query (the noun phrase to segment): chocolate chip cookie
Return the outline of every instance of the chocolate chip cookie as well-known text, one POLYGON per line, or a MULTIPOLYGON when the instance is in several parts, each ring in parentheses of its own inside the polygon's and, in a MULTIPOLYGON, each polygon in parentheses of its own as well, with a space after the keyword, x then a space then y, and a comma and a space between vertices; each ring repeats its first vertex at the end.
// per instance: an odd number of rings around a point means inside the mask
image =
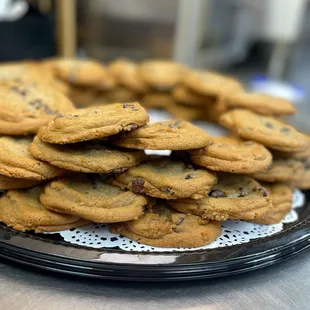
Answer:
POLYGON ((116 137, 112 142, 117 145, 128 148, 140 149, 163 150, 185 150, 203 147, 209 144, 210 138, 207 132, 185 121, 176 120, 174 121, 166 121, 150 123, 131 132, 122 134, 116 137))
POLYGON ((149 121, 149 117, 145 109, 137 102, 131 103, 118 103, 78 110, 71 114, 67 114, 57 117, 39 130, 38 135, 41 140, 48 143, 59 144, 63 144, 79 142, 103 138, 109 136, 114 135, 122 131, 131 131, 145 124, 149 121))
POLYGON ((141 63, 138 69, 138 73, 141 79, 145 84, 151 88, 161 91, 167 91, 171 90, 174 86, 180 82, 187 70, 183 65, 171 61, 161 60, 148 60, 150 61, 145 61, 141 63))
POLYGON ((68 170, 89 173, 100 173, 121 172, 140 163, 145 157, 144 151, 129 150, 127 149, 122 149, 115 147, 114 148, 107 146, 102 142, 96 141, 83 142, 65 145, 48 144, 42 141, 36 136, 29 148, 29 151, 34 157, 47 162, 54 166, 68 170))
POLYGON ((237 109, 223 114, 220 118, 220 123, 226 127, 236 132, 241 137, 248 140, 254 140, 272 149, 288 152, 295 152, 304 150, 308 144, 307 138, 293 127, 283 123, 271 117, 261 116, 249 111, 241 109, 237 109))
POLYGON ((40 62, 9 62, 11 63, 0 64, 0 82, 2 85, 6 84, 17 83, 28 84, 36 86, 41 85, 49 86, 50 88, 54 88, 62 93, 67 94, 69 89, 66 83, 55 79, 53 72, 47 67, 40 62))
POLYGON ((24 231, 33 230, 37 233, 59 231, 84 226, 90 223, 90 222, 79 217, 74 216, 51 211, 46 209, 44 205, 40 203, 39 198, 41 187, 35 187, 25 190, 10 190, 0 197, 0 221, 4 223, 8 226, 20 231, 24 231))
POLYGON ((230 77, 222 75, 217 73, 204 71, 189 71, 185 76, 182 81, 184 86, 197 93, 202 95, 209 96, 217 96, 222 95, 231 94, 235 92, 239 92, 243 90, 242 84, 236 80, 230 77))
POLYGON ((255 223, 269 225, 275 224, 280 222, 291 209, 292 206, 293 194, 291 187, 285 184, 279 183, 272 184, 263 184, 263 185, 269 193, 273 205, 270 211, 264 217, 254 220, 255 223))
POLYGON ((272 161, 272 154, 262 145, 252 141, 244 141, 232 138, 224 137, 212 137, 211 142, 208 146, 203 148, 189 151, 192 162, 200 166, 202 166, 212 170, 234 173, 254 173, 254 172, 267 170, 272 161))
POLYGON ((54 89, 45 86, 39 85, 15 83, 8 83, 4 85, 0 85, 0 134, 5 135, 25 135, 37 132, 41 126, 45 125, 49 121, 53 119, 58 113, 65 113, 74 110, 73 104, 62 94, 54 89))
POLYGON ((273 115, 278 116, 295 114, 296 110, 294 106, 286 99, 263 94, 256 93, 238 92, 227 96, 226 101, 228 108, 237 108, 248 109, 262 115, 273 115))
POLYGON ((136 241, 153 246, 160 247, 190 248, 202 246, 210 243, 218 238, 221 233, 221 227, 220 222, 204 220, 197 216, 177 212, 168 207, 165 201, 157 200, 155 205, 150 205, 143 216, 136 220, 111 225, 109 230, 113 233, 121 234, 136 241))
POLYGON ((115 82, 110 75, 105 67, 101 64, 93 60, 85 60, 73 58, 59 58, 55 59, 53 63, 55 74, 58 78, 69 83, 70 84, 78 86, 87 86, 105 90, 111 89, 115 86, 115 82))
POLYGON ((229 219, 237 219, 250 221, 259 218, 261 218, 270 211, 272 206, 270 198, 266 189, 253 179, 246 176, 225 174, 220 174, 219 179, 217 184, 213 185, 209 194, 202 198, 197 200, 191 199, 168 200, 169 205, 180 212, 198 215, 205 219, 209 219, 221 221, 229 219))
POLYGON ((62 178, 52 182, 45 187, 40 197, 41 202, 49 209, 59 212, 75 215, 95 222, 106 223, 119 222, 137 219, 143 214, 143 206, 147 204, 147 198, 105 183, 99 176, 93 175, 78 175, 73 178, 62 178))
POLYGON ((272 163, 268 170, 260 172, 255 173, 251 175, 254 179, 261 181, 270 182, 292 182, 300 180, 303 176, 304 170, 302 162, 294 159, 288 159, 274 158, 272 163))
POLYGON ((111 181, 112 184, 120 187, 129 189, 135 193, 143 193, 154 197, 166 199, 175 199, 189 197, 196 199, 200 198, 209 192, 211 186, 215 183, 217 179, 215 174, 203 169, 196 169, 192 166, 179 161, 174 161, 164 157, 159 157, 150 161, 128 169, 126 172, 116 175, 111 181))
POLYGON ((35 158, 28 152, 28 148, 32 141, 32 137, 26 137, 22 138, 18 137, 0 137, 0 174, 9 177, 26 179, 33 180, 44 180, 53 178, 64 174, 64 170, 60 169, 49 164, 41 161, 35 158))

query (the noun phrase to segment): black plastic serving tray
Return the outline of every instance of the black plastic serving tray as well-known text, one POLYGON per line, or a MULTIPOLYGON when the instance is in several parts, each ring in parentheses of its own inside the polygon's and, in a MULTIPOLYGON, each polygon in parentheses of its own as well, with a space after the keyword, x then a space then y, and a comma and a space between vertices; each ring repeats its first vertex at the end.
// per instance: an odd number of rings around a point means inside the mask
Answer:
POLYGON ((299 221, 284 225, 284 229, 280 232, 268 237, 253 240, 247 243, 221 248, 193 251, 152 253, 130 252, 118 249, 105 248, 95 249, 74 245, 64 241, 58 234, 51 234, 41 235, 17 232, 0 223, 0 257, 19 263, 51 271, 88 277, 118 280, 143 281, 161 281, 190 280, 226 276, 249 271, 269 266, 294 256, 307 249, 310 245, 310 191, 306 191, 306 202, 303 207, 296 209, 299 215, 299 221))

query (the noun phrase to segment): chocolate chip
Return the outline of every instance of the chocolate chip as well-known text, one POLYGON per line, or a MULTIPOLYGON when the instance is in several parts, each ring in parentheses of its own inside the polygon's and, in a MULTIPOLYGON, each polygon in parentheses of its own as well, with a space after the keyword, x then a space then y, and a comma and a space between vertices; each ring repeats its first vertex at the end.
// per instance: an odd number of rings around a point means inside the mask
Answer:
POLYGON ((274 125, 273 124, 269 122, 265 122, 265 126, 268 128, 273 129, 274 127, 274 125))
POLYGON ((12 86, 11 89, 16 92, 23 96, 25 96, 27 94, 27 90, 25 89, 23 89, 17 86, 12 86))
POLYGON ((267 192, 266 188, 262 187, 258 187, 257 190, 257 191, 261 193, 263 197, 267 197, 268 195, 268 190, 267 192))
POLYGON ((185 176, 185 179, 193 179, 194 177, 192 175, 188 174, 185 176))
POLYGON ((128 127, 128 131, 130 131, 134 130, 138 128, 138 125, 136 124, 130 124, 126 127, 128 127))
POLYGON ((280 129, 280 132, 286 134, 288 134, 290 131, 290 129, 286 127, 284 127, 280 129))
POLYGON ((132 180, 132 191, 135 193, 142 193, 144 189, 144 185, 145 181, 143 177, 137 177, 132 180))
POLYGON ((175 233, 179 233, 180 232, 178 228, 176 227, 172 227, 172 229, 175 233))
POLYGON ((167 186, 168 187, 165 187, 161 188, 161 192, 162 191, 169 194, 171 196, 175 195, 174 194, 174 192, 172 188, 167 186))
POLYGON ((245 189, 241 187, 239 189, 240 193, 239 193, 238 197, 244 197, 248 196, 248 191, 245 189))
POLYGON ((35 108, 37 110, 42 110, 47 114, 54 114, 57 112, 53 110, 50 107, 43 103, 41 99, 35 99, 29 102, 29 104, 35 108))
POLYGON ((214 190, 210 192, 209 195, 210 196, 214 198, 225 197, 226 197, 226 195, 223 191, 219 190, 214 190))
POLYGON ((185 219, 186 218, 181 217, 180 219, 179 217, 179 221, 175 224, 178 226, 180 226, 183 222, 185 219))
POLYGON ((129 108, 133 111, 139 111, 139 109, 137 109, 135 105, 130 103, 126 103, 124 104, 123 105, 124 110, 125 109, 129 108))
POLYGON ((126 171, 127 170, 129 169, 127 168, 118 168, 116 169, 115 169, 111 172, 116 173, 122 173, 126 171))

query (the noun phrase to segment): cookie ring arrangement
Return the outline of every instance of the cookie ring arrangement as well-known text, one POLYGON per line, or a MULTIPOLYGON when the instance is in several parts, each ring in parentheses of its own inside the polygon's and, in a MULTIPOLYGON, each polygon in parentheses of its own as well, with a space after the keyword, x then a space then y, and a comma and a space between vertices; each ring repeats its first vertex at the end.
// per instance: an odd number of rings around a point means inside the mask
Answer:
POLYGON ((280 117, 295 113, 295 107, 285 100, 265 95, 248 93, 237 80, 217 73, 191 70, 184 66, 170 61, 152 60, 138 64, 125 59, 119 59, 105 66, 91 60, 55 59, 46 61, 0 65, 0 146, 0 189, 5 191, 0 200, 0 221, 17 231, 53 232, 82 227, 92 222, 108 224, 111 233, 119 234, 145 245, 166 248, 195 248, 210 244, 222 235, 222 222, 229 220, 240 220, 263 225, 273 225, 281 222, 291 210, 294 188, 308 189, 310 185, 309 170, 310 151, 309 137, 283 122, 280 117), (230 137, 213 137, 188 121, 199 119, 217 122, 230 130, 230 137), (146 108, 166 109, 172 116, 172 120, 151 123, 146 108), (171 156, 147 155, 145 150, 171 150, 171 156))

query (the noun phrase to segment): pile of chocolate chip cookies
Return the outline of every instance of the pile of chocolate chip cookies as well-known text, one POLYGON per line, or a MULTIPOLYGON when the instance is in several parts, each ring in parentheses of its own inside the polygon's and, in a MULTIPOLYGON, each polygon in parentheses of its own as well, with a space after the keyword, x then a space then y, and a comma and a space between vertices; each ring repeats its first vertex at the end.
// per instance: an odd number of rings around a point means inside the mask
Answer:
POLYGON ((265 95, 246 93, 239 82, 229 77, 210 72, 194 72, 179 64, 166 61, 146 61, 138 65, 122 58, 105 67, 91 60, 54 59, 39 63, 0 65, 0 189, 6 192, 0 197, 0 221, 17 230, 33 230, 37 232, 57 231, 86 225, 91 222, 109 223, 111 231, 149 245, 163 247, 197 247, 213 242, 221 233, 221 222, 230 219, 244 220, 266 225, 280 222, 291 209, 293 188, 310 189, 310 139, 282 121, 279 117, 295 113, 294 107, 285 100, 265 95), (228 137, 210 137, 207 132, 182 119, 149 123, 149 116, 144 107, 133 100, 138 96, 145 106, 176 109, 176 114, 197 112, 198 118, 217 121, 231 131, 228 137), (146 155, 145 150, 171 150, 171 156, 146 155), (80 106, 89 103, 90 107, 76 108, 72 102, 80 106))

